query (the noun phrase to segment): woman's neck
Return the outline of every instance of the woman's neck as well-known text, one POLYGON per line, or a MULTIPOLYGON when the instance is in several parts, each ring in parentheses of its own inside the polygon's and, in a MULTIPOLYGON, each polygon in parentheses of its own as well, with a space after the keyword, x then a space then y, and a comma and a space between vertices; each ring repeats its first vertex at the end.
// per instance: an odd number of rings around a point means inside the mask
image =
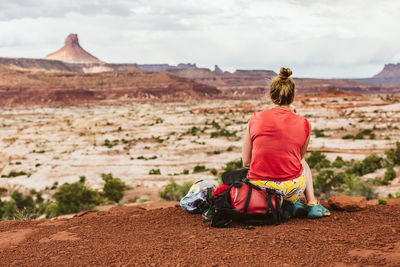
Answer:
POLYGON ((274 107, 277 108, 285 109, 291 111, 290 105, 278 105, 276 103, 274 107))

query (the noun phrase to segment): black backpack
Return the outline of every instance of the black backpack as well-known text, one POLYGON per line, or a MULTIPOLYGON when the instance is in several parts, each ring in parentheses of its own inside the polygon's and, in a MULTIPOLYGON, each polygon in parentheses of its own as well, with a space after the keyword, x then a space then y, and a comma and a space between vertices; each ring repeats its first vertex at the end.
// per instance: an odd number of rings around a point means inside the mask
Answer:
POLYGON ((289 220, 292 208, 292 204, 290 202, 283 200, 282 205, 279 205, 281 196, 276 194, 275 192, 262 189, 248 182, 247 177, 248 168, 225 172, 222 175, 222 180, 224 185, 230 185, 227 189, 222 192, 215 198, 211 195, 208 199, 210 208, 202 214, 206 221, 211 221, 211 227, 229 227, 234 221, 243 223, 249 225, 278 225, 289 220), (246 200, 243 211, 239 211, 234 207, 232 206, 231 195, 230 193, 233 188, 241 188, 243 184, 247 184, 248 190, 246 200), (249 205, 252 195, 257 189, 257 194, 264 194, 268 204, 265 213, 252 213, 248 212, 249 205), (278 205, 274 205, 274 203, 278 203, 278 205))

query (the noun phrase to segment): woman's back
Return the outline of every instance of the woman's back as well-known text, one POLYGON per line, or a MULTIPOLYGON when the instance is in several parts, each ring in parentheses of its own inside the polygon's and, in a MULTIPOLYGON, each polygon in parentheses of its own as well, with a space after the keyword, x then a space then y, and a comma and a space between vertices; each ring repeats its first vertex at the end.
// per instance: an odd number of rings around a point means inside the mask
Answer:
POLYGON ((295 114, 288 110, 280 108, 274 108, 254 113, 249 122, 249 130, 252 146, 252 153, 250 170, 248 175, 249 179, 256 180, 284 181, 293 179, 301 175, 303 169, 301 162, 301 149, 307 138, 310 132, 310 127, 308 122, 305 118, 295 114))

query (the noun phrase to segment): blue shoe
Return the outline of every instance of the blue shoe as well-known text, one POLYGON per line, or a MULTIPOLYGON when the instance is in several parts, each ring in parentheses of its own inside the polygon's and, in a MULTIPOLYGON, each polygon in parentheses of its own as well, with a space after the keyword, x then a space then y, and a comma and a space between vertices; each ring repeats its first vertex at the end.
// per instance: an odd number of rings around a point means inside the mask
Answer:
POLYGON ((307 217, 310 219, 319 218, 332 215, 331 214, 330 211, 324 207, 318 202, 317 204, 309 204, 308 207, 308 213, 307 217))
POLYGON ((308 207, 303 201, 299 200, 297 200, 297 201, 293 203, 293 216, 296 217, 306 217, 308 214, 308 207))

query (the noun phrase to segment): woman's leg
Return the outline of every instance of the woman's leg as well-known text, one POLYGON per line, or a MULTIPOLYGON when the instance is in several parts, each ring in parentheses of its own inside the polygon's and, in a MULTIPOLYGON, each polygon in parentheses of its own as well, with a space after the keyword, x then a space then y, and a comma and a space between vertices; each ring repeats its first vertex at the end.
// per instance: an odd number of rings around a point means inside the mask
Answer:
POLYGON ((303 167, 306 177, 306 187, 304 193, 306 198, 307 204, 317 204, 317 201, 314 195, 313 182, 311 170, 307 162, 306 162, 303 158, 301 162, 303 166, 303 167))

